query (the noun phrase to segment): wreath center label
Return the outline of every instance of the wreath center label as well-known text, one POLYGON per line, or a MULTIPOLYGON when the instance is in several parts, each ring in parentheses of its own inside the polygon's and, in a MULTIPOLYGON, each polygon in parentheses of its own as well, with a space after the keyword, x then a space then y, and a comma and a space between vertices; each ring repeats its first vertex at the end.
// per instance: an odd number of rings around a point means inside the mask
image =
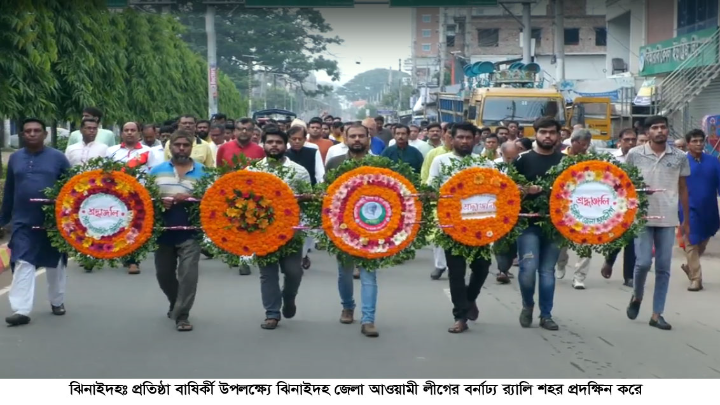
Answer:
POLYGON ((610 220, 616 211, 618 196, 614 189, 608 185, 604 183, 596 181, 584 181, 576 186, 571 195, 571 203, 570 211, 577 221, 587 225, 602 224, 610 220))
POLYGON ((97 238, 112 236, 128 226, 132 218, 132 216, 126 205, 117 197, 111 194, 99 193, 91 196, 85 199, 80 206, 79 214, 80 223, 88 230, 87 234, 92 237, 97 238))
POLYGON ((354 208, 354 218, 358 225, 369 231, 376 231, 384 228, 390 220, 392 211, 390 205, 385 199, 374 196, 366 196, 359 199, 354 208))
POLYGON ((497 195, 493 194, 477 194, 461 200, 461 217, 463 220, 467 220, 487 218, 495 218, 497 210, 496 207, 497 195))

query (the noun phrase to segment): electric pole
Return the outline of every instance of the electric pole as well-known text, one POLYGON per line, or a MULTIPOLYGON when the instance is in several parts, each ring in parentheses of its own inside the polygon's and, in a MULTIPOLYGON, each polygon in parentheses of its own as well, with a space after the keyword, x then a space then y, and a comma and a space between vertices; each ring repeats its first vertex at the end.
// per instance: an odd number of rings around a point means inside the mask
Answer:
POLYGON ((531 47, 532 41, 531 13, 531 3, 522 3, 523 8, 522 12, 523 36, 523 63, 527 64, 532 62, 532 51, 531 47))
POLYGON ((564 41, 564 0, 554 0, 555 22, 554 30, 556 69, 556 80, 558 83, 565 80, 565 64, 564 41))
POLYGON ((212 5, 206 5, 206 23, 207 45, 208 73, 208 119, 218 112, 218 97, 217 74, 217 59, 215 21, 215 7, 212 5))

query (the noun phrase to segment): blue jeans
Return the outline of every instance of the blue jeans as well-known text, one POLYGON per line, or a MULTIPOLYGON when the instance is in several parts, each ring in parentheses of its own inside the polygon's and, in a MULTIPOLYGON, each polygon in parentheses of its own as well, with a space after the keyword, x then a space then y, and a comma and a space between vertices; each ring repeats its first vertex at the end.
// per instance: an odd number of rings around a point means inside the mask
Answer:
POLYGON ((526 309, 534 307, 534 296, 536 281, 536 273, 539 273, 539 297, 540 317, 545 318, 550 318, 553 307, 555 284, 555 266, 559 256, 560 250, 559 246, 543 233, 540 227, 531 224, 519 237, 517 241, 518 248, 519 268, 518 280, 522 297, 523 305, 526 309))
POLYGON ((642 232, 635 238, 635 251, 636 259, 634 271, 634 298, 642 301, 646 279, 653 262, 653 244, 655 248, 655 285, 653 299, 653 314, 663 314, 669 283, 671 262, 675 239, 675 227, 654 227, 646 226, 642 232))
MULTIPOLYGON (((361 324, 374 323, 378 291, 376 276, 376 271, 370 272, 361 268, 360 271, 362 314, 361 324)), ((338 259, 338 289, 343 309, 351 310, 355 310, 355 302, 353 296, 354 285, 353 278, 354 264, 352 260, 348 260, 344 262, 338 259)))

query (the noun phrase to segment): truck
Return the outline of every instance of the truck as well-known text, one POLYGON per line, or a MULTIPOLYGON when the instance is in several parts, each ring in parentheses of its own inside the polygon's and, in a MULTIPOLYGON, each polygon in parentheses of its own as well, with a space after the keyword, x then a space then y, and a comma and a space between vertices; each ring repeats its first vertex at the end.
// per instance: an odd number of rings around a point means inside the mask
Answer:
POLYGON ((458 93, 438 93, 438 111, 441 122, 471 122, 479 128, 488 127, 494 132, 498 126, 506 126, 511 121, 519 122, 524 137, 535 137, 535 132, 532 125, 538 117, 554 117, 564 127, 572 128, 573 125, 582 124, 593 133, 593 140, 608 141, 612 138, 611 123, 611 99, 606 97, 577 97, 570 105, 566 104, 563 94, 555 88, 542 88, 544 80, 537 80, 541 71, 539 65, 532 63, 526 65, 515 62, 507 70, 496 70, 497 65, 490 62, 482 62, 464 67, 465 74, 468 78, 469 88, 458 93))

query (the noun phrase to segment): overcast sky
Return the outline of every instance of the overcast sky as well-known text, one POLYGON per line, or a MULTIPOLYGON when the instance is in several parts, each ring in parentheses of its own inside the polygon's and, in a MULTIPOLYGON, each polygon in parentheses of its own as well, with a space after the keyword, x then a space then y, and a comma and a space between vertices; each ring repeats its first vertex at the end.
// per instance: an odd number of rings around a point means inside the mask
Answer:
MULTIPOLYGON (((354 9, 344 8, 320 9, 323 16, 333 29, 333 33, 346 41, 340 46, 335 45, 328 47, 330 52, 338 62, 341 72, 340 83, 345 83, 356 75, 365 71, 377 68, 391 68, 398 70, 398 59, 405 59, 410 57, 411 33, 411 11, 407 8, 391 8, 385 5, 356 5, 354 9)), ((317 75, 318 81, 330 81, 328 76, 322 72, 317 75)))

